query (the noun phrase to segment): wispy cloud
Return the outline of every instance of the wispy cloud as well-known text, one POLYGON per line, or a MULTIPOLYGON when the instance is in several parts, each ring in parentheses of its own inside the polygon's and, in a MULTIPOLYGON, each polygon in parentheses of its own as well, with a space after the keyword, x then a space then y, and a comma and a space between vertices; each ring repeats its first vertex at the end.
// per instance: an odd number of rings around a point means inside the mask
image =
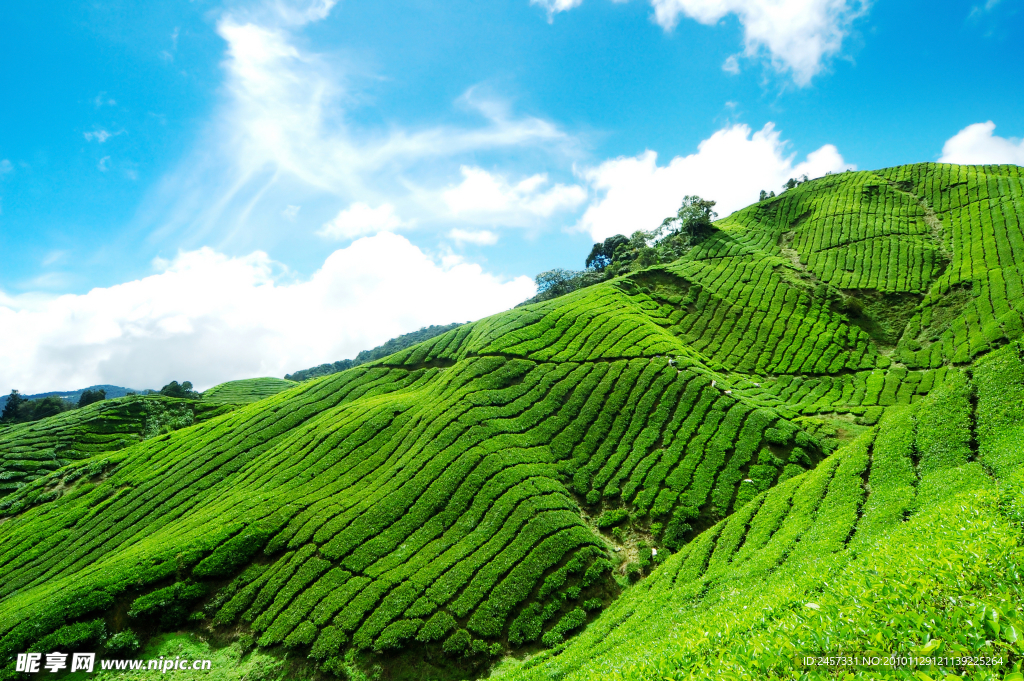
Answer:
POLYGON ((470 243, 471 244, 485 246, 495 245, 499 239, 499 235, 492 231, 488 230, 468 231, 456 228, 449 231, 449 236, 458 244, 470 243))
POLYGON ((159 57, 164 61, 171 64, 174 61, 177 50, 179 34, 180 30, 179 27, 175 27, 170 35, 171 41, 170 49, 161 50, 159 53, 159 57))
POLYGON ((71 277, 65 272, 45 272, 34 277, 20 284, 22 288, 35 292, 46 291, 59 291, 66 288, 71 282, 71 277))
POLYGON ((540 6, 546 10, 548 22, 552 24, 554 15, 559 12, 563 12, 581 5, 583 0, 530 0, 530 4, 540 6))
POLYGON ((0 177, 14 171, 13 164, 7 159, 2 159, 0 162, 0 177))
POLYGON ((44 268, 60 262, 65 259, 68 254, 68 252, 64 250, 55 250, 47 254, 44 258, 41 263, 44 268))
POLYGON ((86 141, 95 141, 101 144, 106 142, 110 138, 123 134, 125 130, 120 130, 116 132, 111 132, 101 128, 96 128, 95 130, 82 133, 86 141))
POLYGON ((994 10, 1001 0, 988 0, 983 4, 973 6, 969 16, 972 18, 977 18, 994 10))
POLYGON ((96 109, 98 109, 104 106, 116 106, 116 101, 112 98, 107 96, 107 92, 101 92, 96 95, 93 101, 96 109))
MULTIPOLYGON (((578 154, 579 142, 551 121, 516 112, 508 103, 480 88, 470 88, 452 104, 466 122, 461 124, 368 127, 355 123, 353 113, 367 99, 355 84, 365 80, 357 66, 302 48, 295 34, 302 26, 325 17, 335 3, 324 1, 299 5, 275 2, 221 15, 216 29, 225 42, 223 101, 197 149, 165 180, 142 214, 159 223, 157 238, 186 230, 199 243, 218 233, 222 242, 258 229, 274 229, 262 216, 279 214, 298 194, 320 198, 308 199, 310 220, 317 214, 315 203, 388 205, 422 224, 450 230, 452 213, 442 196, 469 157, 483 153, 520 157, 526 149, 549 155, 568 171, 567 159, 578 154), (254 209, 274 205, 273 211, 254 209)), ((468 211, 458 220, 472 221, 477 215, 468 211)))
POLYGON ((110 156, 103 156, 99 161, 97 165, 98 170, 102 172, 106 172, 109 170, 109 166, 110 156))

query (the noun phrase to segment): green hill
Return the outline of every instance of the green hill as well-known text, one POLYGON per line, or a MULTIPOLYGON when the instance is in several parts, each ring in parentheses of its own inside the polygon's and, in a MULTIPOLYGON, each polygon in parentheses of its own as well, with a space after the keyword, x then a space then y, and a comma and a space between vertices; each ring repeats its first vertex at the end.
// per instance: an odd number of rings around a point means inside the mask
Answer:
POLYGON ((73 462, 89 459, 90 463, 79 468, 71 467, 65 470, 64 477, 76 478, 89 470, 102 470, 105 463, 99 454, 121 450, 142 440, 189 426, 225 412, 225 408, 165 396, 155 393, 106 400, 39 421, 7 426, 0 430, 0 509, 8 509, 13 500, 2 498, 25 485, 73 462))
MULTIPOLYGON (((561 649, 534 658, 525 665, 507 665, 507 676, 517 679, 643 679, 792 678, 801 653, 817 654, 990 656, 1003 658, 1005 665, 993 670, 965 668, 970 678, 1000 678, 1021 665, 1019 635, 1022 630, 1024 494, 1024 363, 1020 360, 1024 347, 1016 342, 981 359, 970 374, 960 371, 917 405, 891 407, 876 428, 843 447, 812 471, 773 488, 672 556, 652 577, 628 592, 580 636, 561 649), (961 438, 950 416, 966 416, 978 441, 961 438)), ((846 678, 845 673, 861 672, 860 678, 923 678, 886 669, 844 665, 816 678, 846 678)), ((945 672, 962 673, 964 665, 945 665, 945 672)))
POLYGON ((225 413, 236 406, 254 402, 294 386, 294 382, 273 378, 235 380, 206 390, 201 400, 172 398, 154 392, 106 400, 44 420, 0 427, 0 510, 9 508, 1 499, 28 483, 72 462, 95 458, 89 465, 68 472, 73 480, 90 470, 102 470, 105 461, 99 454, 121 450, 140 441, 177 430, 225 413))
POLYGON ((374 362, 312 381, 196 424, 42 474, 2 500, 7 514, 0 522, 0 659, 8 679, 14 654, 30 650, 101 650, 128 628, 142 637, 187 626, 213 644, 256 647, 303 662, 290 673, 433 678, 479 677, 488 670, 518 678, 793 678, 793 653, 838 651, 997 652, 1019 667, 1021 488, 1022 323, 1024 186, 1020 168, 920 165, 823 177, 736 213, 680 260, 471 323, 374 362))
POLYGON ((461 323, 456 322, 448 325, 433 325, 390 339, 381 345, 371 349, 360 351, 354 359, 345 359, 294 372, 285 376, 286 380, 300 382, 333 374, 382 358, 461 326, 461 323))
POLYGON ((261 378, 236 380, 217 385, 209 389, 202 394, 203 402, 211 404, 246 404, 260 400, 288 389, 296 385, 294 381, 266 377, 261 378))

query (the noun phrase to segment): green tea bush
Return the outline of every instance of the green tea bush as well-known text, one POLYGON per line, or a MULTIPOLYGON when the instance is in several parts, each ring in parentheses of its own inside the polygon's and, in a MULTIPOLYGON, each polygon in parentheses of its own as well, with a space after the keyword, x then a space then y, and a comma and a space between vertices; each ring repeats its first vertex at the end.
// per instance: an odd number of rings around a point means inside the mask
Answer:
MULTIPOLYGON (((628 679, 642 657, 655 666, 635 678, 763 676, 739 648, 717 663, 708 652, 756 645, 788 613, 802 615, 841 570, 877 550, 879 538, 916 522, 926 529, 936 504, 1013 477, 1021 462, 1021 319, 1024 188, 1016 167, 924 164, 815 179, 729 216, 681 258, 474 322, 350 369, 298 384, 264 378, 221 385, 197 400, 157 396, 120 397, 0 431, 0 659, 115 617, 125 602, 148 630, 204 619, 195 625, 245 629, 254 647, 282 647, 344 675, 407 654, 482 659, 540 641, 559 649, 520 666, 515 674, 628 679), (634 585, 614 572, 608 537, 609 533, 633 560, 634 585), (602 613, 577 625, 581 612, 602 613)), ((946 543, 956 569, 974 570, 965 544, 946 543)), ((975 600, 1013 617, 1001 600, 974 593, 975 600)), ((985 622, 987 609, 973 627, 1006 644, 985 622)))
POLYGON ((625 520, 629 517, 628 509, 624 508, 608 509, 597 518, 596 523, 598 527, 603 529, 611 527, 625 520))

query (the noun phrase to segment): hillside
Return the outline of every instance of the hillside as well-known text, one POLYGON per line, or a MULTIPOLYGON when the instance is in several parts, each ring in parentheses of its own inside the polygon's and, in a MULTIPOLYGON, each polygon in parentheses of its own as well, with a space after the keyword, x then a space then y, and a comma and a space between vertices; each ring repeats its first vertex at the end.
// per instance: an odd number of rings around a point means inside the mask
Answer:
POLYGON ((201 394, 203 402, 209 404, 246 404, 260 400, 288 389, 297 384, 293 381, 267 377, 264 378, 246 379, 227 382, 213 387, 201 394))
MULTIPOLYGON (((514 679, 598 679, 779 678, 794 668, 798 652, 829 650, 884 656, 888 653, 1003 656, 1009 669, 1021 666, 1018 636, 1022 626, 1024 495, 1024 379, 1023 346, 1016 342, 978 361, 971 375, 958 369, 948 382, 914 405, 890 407, 875 430, 862 435, 810 472, 773 488, 672 556, 651 578, 629 592, 569 646, 507 670, 514 679), (977 440, 961 437, 952 416, 966 419, 977 440)), ((989 677, 982 669, 970 677, 1004 679, 1005 668, 989 677)), ((848 666, 841 672, 887 672, 848 666)))
POLYGON ((90 466, 72 469, 69 474, 74 480, 88 470, 102 470, 106 462, 99 454, 118 451, 138 442, 177 430, 227 412, 237 406, 254 402, 294 386, 294 382, 273 378, 235 380, 215 386, 202 394, 201 400, 172 398, 156 393, 109 399, 44 420, 7 426, 0 430, 0 510, 7 509, 13 500, 2 501, 2 497, 12 493, 22 486, 72 462, 93 458, 90 466))
POLYGON ((349 369, 387 356, 416 344, 430 339, 458 327, 462 324, 457 322, 447 325, 432 325, 391 339, 373 349, 360 351, 354 359, 341 360, 294 372, 285 376, 285 380, 299 382, 318 378, 349 369))
POLYGON ((90 464, 66 469, 64 477, 74 479, 85 471, 103 469, 105 462, 98 454, 121 450, 142 440, 183 428, 225 412, 228 408, 168 397, 155 393, 105 400, 43 420, 9 426, 0 430, 0 511, 8 509, 13 500, 2 498, 23 486, 73 462, 91 459, 90 464))
MULTIPOLYGON (((998 576, 1019 565, 1020 409, 1024 392, 1021 358, 1024 185, 1019 168, 922 164, 817 179, 716 222, 717 231, 679 260, 465 325, 377 361, 293 387, 208 419, 66 467, 59 461, 5 499, 0 533, 0 678, 11 678, 13 655, 30 649, 97 649, 108 634, 129 629, 143 636, 188 626, 220 645, 231 641, 308 661, 293 674, 386 675, 392 678, 476 678, 491 664, 514 678, 762 678, 793 666, 789 652, 836 644, 862 650, 928 643, 935 628, 873 630, 876 612, 856 608, 875 587, 895 618, 931 606, 934 621, 957 632, 972 617, 987 635, 958 642, 943 632, 946 651, 999 649, 1018 664, 1019 584, 998 576), (924 535, 941 558, 902 547, 924 535), (941 571, 967 571, 978 579, 940 579, 941 571), (992 607, 1007 624, 991 635, 992 607)), ((65 424, 30 424, 62 433, 65 424)))

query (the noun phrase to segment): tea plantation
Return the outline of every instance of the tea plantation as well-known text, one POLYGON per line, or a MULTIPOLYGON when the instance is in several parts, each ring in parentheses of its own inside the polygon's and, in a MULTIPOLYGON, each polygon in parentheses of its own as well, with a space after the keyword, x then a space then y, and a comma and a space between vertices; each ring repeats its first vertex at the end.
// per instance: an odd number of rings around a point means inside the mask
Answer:
POLYGON ((236 380, 221 384, 209 389, 202 394, 202 400, 204 404, 248 404, 276 394, 294 386, 295 382, 288 380, 267 377, 261 378, 236 380))
POLYGON ((1001 677, 1020 669, 1023 384, 1024 184, 1020 167, 924 164, 823 177, 735 213, 680 260, 467 324, 380 360, 292 387, 274 379, 235 382, 207 391, 191 424, 146 437, 117 435, 144 430, 119 400, 0 432, 5 496, 0 501, 0 678, 16 678, 12 659, 23 651, 102 650, 128 629, 141 638, 188 627, 213 642, 289 656, 324 678, 474 678, 486 674, 533 679, 881 678, 1001 677), (799 669, 797 654, 835 651, 1001 654, 1004 666, 913 670, 799 669), (104 408, 119 415, 101 427, 104 408))
POLYGON ((8 509, 13 500, 2 499, 27 483, 74 461, 90 459, 89 463, 75 467, 62 477, 66 484, 89 472, 93 475, 104 469, 105 459, 96 455, 122 449, 142 440, 183 428, 224 413, 239 405, 254 402, 293 386, 294 382, 273 378, 260 378, 228 382, 214 387, 204 393, 201 400, 171 398, 157 393, 129 396, 100 402, 41 421, 8 426, 0 429, 0 509, 8 509))
POLYGON ((15 499, 5 497, 32 481, 73 462, 89 460, 81 465, 65 469, 63 478, 67 483, 91 470, 94 476, 104 469, 105 459, 98 454, 123 449, 141 440, 186 427, 228 411, 230 407, 162 396, 162 394, 138 395, 103 401, 39 421, 8 426, 0 429, 0 509, 7 511, 15 499))

